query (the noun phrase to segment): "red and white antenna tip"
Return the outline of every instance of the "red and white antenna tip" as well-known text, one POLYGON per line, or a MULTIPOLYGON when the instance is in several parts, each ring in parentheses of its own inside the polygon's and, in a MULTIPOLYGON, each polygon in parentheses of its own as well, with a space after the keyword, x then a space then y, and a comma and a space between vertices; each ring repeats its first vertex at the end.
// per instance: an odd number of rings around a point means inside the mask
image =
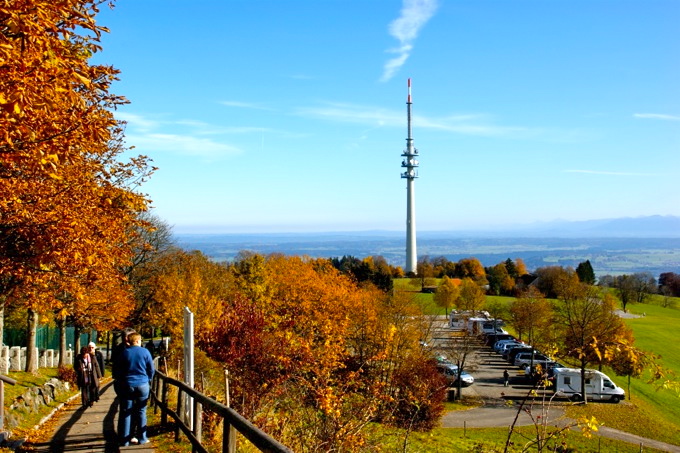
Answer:
POLYGON ((408 78, 408 97, 407 102, 410 103, 411 103, 411 78, 408 78))

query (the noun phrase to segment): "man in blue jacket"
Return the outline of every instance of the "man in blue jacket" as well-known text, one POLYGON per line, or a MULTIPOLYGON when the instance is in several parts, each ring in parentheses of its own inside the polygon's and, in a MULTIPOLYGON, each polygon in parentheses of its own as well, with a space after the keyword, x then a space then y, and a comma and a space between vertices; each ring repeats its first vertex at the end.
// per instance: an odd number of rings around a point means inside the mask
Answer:
POLYGON ((155 371, 152 357, 148 350, 141 346, 141 335, 136 332, 128 336, 130 346, 123 350, 120 357, 120 373, 124 376, 123 409, 119 416, 123 418, 122 433, 119 433, 123 447, 129 445, 135 436, 141 445, 148 443, 147 430, 146 407, 150 392, 150 384, 155 371))

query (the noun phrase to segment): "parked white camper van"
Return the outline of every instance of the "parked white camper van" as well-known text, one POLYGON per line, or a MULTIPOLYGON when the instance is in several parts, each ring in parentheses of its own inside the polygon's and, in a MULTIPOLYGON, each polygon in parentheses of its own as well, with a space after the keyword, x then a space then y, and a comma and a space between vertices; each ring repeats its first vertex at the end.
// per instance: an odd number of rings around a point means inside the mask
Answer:
MULTIPOLYGON (((594 400, 609 400, 616 403, 625 398, 625 394, 624 390, 614 384, 608 376, 603 373, 596 370, 587 369, 585 372, 585 386, 586 398, 594 400)), ((581 370, 573 368, 554 368, 555 388, 555 392, 559 392, 573 399, 580 399, 582 395, 581 382, 581 370)))
POLYGON ((489 335, 498 334, 508 334, 503 328, 504 323, 502 319, 495 319, 490 317, 488 312, 484 311, 479 311, 475 312, 466 310, 453 310, 450 315, 449 322, 449 327, 455 330, 466 330, 476 334, 485 334, 489 335))

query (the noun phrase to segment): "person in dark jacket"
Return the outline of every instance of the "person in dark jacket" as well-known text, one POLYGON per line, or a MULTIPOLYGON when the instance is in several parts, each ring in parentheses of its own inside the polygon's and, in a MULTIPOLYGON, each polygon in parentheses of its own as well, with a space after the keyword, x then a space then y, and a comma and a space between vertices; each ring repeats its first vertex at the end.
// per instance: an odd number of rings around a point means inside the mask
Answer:
POLYGON ((99 366, 101 372, 101 376, 104 377, 105 373, 105 368, 104 359, 103 355, 100 350, 96 349, 96 345, 93 341, 88 344, 89 354, 92 356, 94 356, 99 366))
POLYGON ((137 438, 140 445, 148 443, 146 420, 146 407, 150 392, 150 384, 155 371, 152 357, 149 351, 141 346, 141 335, 135 333, 128 336, 130 345, 122 353, 120 358, 121 372, 124 371, 124 378, 126 394, 124 398, 123 423, 123 430, 120 434, 122 446, 126 446, 133 442, 132 438, 137 438))
POLYGON ((80 352, 76 357, 74 364, 74 368, 77 376, 77 384, 81 391, 81 401, 83 407, 91 407, 95 401, 99 400, 99 380, 102 376, 97 360, 93 356, 89 354, 89 347, 83 346, 80 352))

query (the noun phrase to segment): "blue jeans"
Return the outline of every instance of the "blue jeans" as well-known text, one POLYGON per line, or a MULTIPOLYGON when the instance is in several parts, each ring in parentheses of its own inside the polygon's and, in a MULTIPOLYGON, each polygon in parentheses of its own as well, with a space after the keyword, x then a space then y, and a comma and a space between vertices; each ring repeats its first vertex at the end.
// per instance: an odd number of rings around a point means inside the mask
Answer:
POLYGON ((122 412, 119 417, 123 418, 121 440, 125 444, 129 443, 132 437, 137 437, 140 442, 148 442, 147 431, 146 407, 150 391, 150 384, 146 383, 138 386, 127 386, 122 401, 122 412))

